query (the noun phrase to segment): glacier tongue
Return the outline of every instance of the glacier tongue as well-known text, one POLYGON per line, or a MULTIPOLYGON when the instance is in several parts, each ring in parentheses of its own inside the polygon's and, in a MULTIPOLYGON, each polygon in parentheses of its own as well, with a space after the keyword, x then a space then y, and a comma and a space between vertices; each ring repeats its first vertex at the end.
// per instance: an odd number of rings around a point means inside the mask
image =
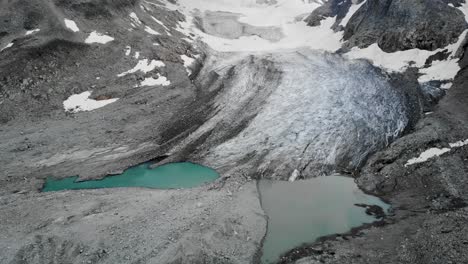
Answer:
POLYGON ((387 77, 367 62, 347 60, 338 55, 307 49, 302 49, 269 53, 244 54, 240 53, 212 55, 207 61, 198 81, 204 89, 218 92, 214 103, 215 114, 187 139, 187 143, 196 141, 209 134, 197 155, 205 163, 216 167, 235 168, 252 172, 258 176, 286 179, 294 170, 298 170, 303 177, 312 177, 330 172, 338 167, 352 170, 361 165, 369 154, 386 145, 401 133, 409 122, 405 100, 395 87, 390 85, 387 77))

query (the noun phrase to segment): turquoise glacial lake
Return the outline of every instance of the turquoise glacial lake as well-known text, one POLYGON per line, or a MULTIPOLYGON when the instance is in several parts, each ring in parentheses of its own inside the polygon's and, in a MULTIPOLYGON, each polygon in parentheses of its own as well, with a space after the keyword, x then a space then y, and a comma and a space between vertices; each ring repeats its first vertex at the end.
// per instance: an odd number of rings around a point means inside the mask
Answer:
POLYGON ((170 163, 151 169, 148 163, 141 164, 128 169, 119 175, 108 176, 100 180, 79 181, 77 176, 60 179, 48 178, 45 183, 44 187, 42 191, 45 192, 65 190, 88 189, 110 188, 123 187, 142 187, 162 189, 188 188, 195 187, 211 182, 217 179, 219 175, 216 171, 208 167, 188 162, 182 162, 180 163, 170 163))

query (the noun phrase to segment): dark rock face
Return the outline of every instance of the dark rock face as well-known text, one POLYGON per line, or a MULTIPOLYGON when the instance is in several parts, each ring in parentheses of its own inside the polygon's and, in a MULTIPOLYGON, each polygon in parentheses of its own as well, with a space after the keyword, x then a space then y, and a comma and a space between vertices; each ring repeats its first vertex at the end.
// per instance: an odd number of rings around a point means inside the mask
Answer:
MULTIPOLYGON (((448 6, 447 1, 437 0, 412 1, 400 0, 368 0, 352 17, 345 28, 344 39, 348 41, 348 47, 356 46, 361 47, 366 47, 373 43, 377 42, 380 48, 387 52, 393 52, 399 50, 405 50, 415 48, 427 50, 434 50, 445 46, 456 41, 459 36, 467 26, 463 13, 455 8, 448 6)), ((455 1, 456 4, 461 1, 455 1)))
MULTIPOLYGON (((330 0, 323 5, 314 10, 310 16, 305 20, 309 26, 319 26, 321 21, 322 20, 328 17, 337 17, 334 27, 337 28, 337 24, 345 17, 349 10, 353 2, 352 0, 330 0)), ((357 3, 360 3, 364 0, 358 0, 357 3)))

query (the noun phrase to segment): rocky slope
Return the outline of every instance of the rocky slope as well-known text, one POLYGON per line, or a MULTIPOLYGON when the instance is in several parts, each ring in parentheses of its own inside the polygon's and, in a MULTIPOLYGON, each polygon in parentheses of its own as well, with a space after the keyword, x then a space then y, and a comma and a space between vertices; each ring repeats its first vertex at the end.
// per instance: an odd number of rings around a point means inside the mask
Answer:
POLYGON ((466 261, 466 235, 467 145, 467 105, 468 58, 465 45, 467 4, 462 0, 402 1, 395 0, 339 1, 218 1, 56 0, 44 1, 17 0, 0 2, 0 218, 0 263, 256 263, 267 223, 253 179, 263 178, 287 179, 298 170, 304 179, 337 170, 353 174, 362 189, 384 197, 392 203, 395 211, 380 226, 356 231, 345 237, 333 237, 288 253, 282 261, 302 263, 462 263, 466 261), (150 160, 156 163, 187 160, 201 162, 221 172, 222 178, 212 184, 188 190, 116 189, 39 193, 45 178, 79 175, 81 179, 94 179, 117 173, 133 165, 150 160), (445 154, 420 163, 409 162, 431 147, 445 154))

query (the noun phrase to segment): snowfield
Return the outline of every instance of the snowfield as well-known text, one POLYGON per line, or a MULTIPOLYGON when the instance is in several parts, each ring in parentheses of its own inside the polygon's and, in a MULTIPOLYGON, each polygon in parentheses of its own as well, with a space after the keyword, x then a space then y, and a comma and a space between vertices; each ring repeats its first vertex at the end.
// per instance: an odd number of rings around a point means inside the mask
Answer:
MULTIPOLYGON (((214 50, 224 52, 272 52, 305 47, 334 52, 341 48, 343 44, 343 31, 335 31, 331 29, 337 18, 332 17, 322 20, 320 26, 314 27, 307 26, 303 20, 306 16, 324 3, 320 1, 289 0, 267 1, 244 0, 240 1, 215 0, 181 0, 176 8, 186 16, 187 22, 180 23, 179 31, 187 35, 194 34, 201 40, 206 43, 214 50), (207 12, 226 12, 238 16, 238 19, 233 19, 232 23, 242 23, 255 27, 270 27, 275 30, 279 29, 283 36, 279 41, 272 41, 255 34, 243 36, 233 39, 225 38, 204 32, 194 25, 195 18, 203 20, 207 12)), ((421 76, 418 80, 422 83, 434 80, 440 80, 451 81, 460 69, 457 62, 456 52, 461 46, 468 30, 459 37, 459 41, 446 47, 433 51, 414 49, 389 53, 382 51, 376 43, 364 49, 354 48, 344 55, 351 59, 367 59, 375 65, 389 71, 403 72, 412 62, 415 67, 420 68, 421 76), (434 61, 429 67, 424 68, 426 59, 430 56, 447 49, 450 55, 446 60, 434 61)), ((345 17, 341 20, 340 25, 345 26, 354 14, 366 1, 359 4, 353 4, 345 17)), ((468 17, 468 3, 464 3, 459 9, 468 17)))

